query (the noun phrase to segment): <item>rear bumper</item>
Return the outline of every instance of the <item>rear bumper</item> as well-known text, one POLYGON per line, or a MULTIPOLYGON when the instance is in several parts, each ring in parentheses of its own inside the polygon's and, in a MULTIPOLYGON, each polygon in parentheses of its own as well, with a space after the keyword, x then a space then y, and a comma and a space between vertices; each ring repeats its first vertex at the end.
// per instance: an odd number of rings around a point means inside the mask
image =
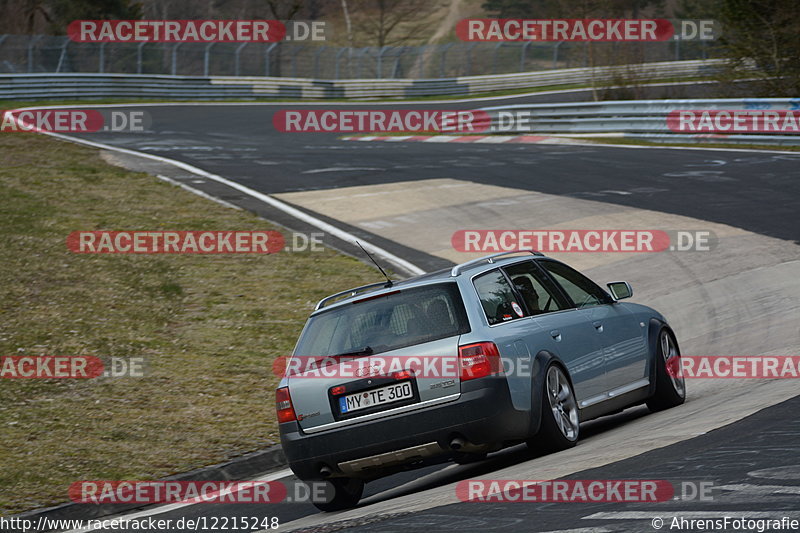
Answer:
MULTIPOLYGON (((337 476, 354 474, 339 467, 340 464, 437 443, 440 450, 431 454, 441 459, 453 453, 449 445, 457 436, 472 444, 494 446, 527 438, 530 427, 530 413, 513 409, 506 379, 487 378, 461 383, 462 391, 457 400, 437 406, 312 434, 303 433, 296 422, 280 424, 282 446, 291 468, 300 479, 307 480, 321 479, 320 470, 325 465, 337 476)), ((403 457, 398 463, 382 465, 360 472, 359 477, 378 477, 407 467, 413 463, 420 462, 420 457, 403 457)), ((435 447, 427 446, 426 450, 431 453, 435 447)))

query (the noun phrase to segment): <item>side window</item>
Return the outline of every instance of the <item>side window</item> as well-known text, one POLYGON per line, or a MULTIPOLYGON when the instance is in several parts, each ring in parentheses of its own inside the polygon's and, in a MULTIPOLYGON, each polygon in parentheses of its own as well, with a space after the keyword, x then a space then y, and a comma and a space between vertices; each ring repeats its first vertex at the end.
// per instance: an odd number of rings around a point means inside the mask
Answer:
POLYGON ((515 289, 524 304, 528 314, 533 315, 565 309, 570 307, 561 296, 551 280, 546 277, 530 260, 504 268, 515 289))
POLYGON ((548 271, 561 286, 573 301, 577 308, 581 308, 610 303, 612 302, 609 296, 598 285, 582 274, 564 264, 553 261, 544 260, 540 260, 539 264, 548 271))
POLYGON ((493 270, 475 278, 474 284, 489 324, 492 325, 509 321, 523 317, 525 313, 519 303, 515 301, 513 292, 504 275, 498 270, 493 270))

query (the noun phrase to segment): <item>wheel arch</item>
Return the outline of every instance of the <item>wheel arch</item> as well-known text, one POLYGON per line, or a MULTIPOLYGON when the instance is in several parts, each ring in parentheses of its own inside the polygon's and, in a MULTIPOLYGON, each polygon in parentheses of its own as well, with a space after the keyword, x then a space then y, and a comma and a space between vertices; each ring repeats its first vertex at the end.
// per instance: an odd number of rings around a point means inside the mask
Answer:
POLYGON ((661 330, 666 330, 671 337, 679 354, 680 350, 678 343, 677 338, 673 330, 666 321, 654 317, 650 319, 648 327, 648 346, 649 350, 648 367, 649 386, 648 391, 648 396, 655 395, 657 377, 656 372, 657 368, 658 346, 660 334, 661 330))
POLYGON ((574 392, 574 385, 570 374, 565 363, 555 354, 547 350, 541 350, 533 357, 531 388, 531 423, 529 432, 531 436, 536 435, 539 431, 542 419, 542 392, 546 376, 546 371, 551 364, 556 364, 562 369, 574 392))

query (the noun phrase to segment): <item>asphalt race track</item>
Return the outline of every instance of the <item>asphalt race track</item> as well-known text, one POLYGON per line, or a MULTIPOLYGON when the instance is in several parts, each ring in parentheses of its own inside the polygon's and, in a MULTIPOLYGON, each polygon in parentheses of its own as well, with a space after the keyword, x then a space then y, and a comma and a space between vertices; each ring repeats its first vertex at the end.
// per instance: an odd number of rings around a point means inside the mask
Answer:
MULTIPOLYGON (((562 145, 344 141, 334 134, 282 134, 273 130, 272 112, 304 105, 146 105, 153 125, 145 133, 85 135, 88 140, 179 160, 272 196, 385 248, 426 270, 474 257, 453 251, 449 239, 454 230, 469 228, 642 228, 708 230, 716 236, 713 250, 648 254, 564 254, 555 256, 584 270, 599 283, 627 278, 635 289, 634 300, 661 309, 674 326, 684 355, 797 355, 800 351, 800 215, 800 153, 562 145)), ((332 514, 321 514, 309 503, 285 503, 268 506, 216 505, 168 506, 142 510, 130 516, 168 518, 226 516, 278 516, 282 531, 302 530, 319 531, 655 531, 652 520, 660 516, 668 528, 673 517, 700 518, 743 517, 800 518, 800 461, 797 457, 800 428, 797 380, 689 380, 687 404, 655 415, 640 407, 584 425, 578 447, 558 454, 535 457, 519 447, 492 454, 487 461, 466 466, 440 465, 368 483, 366 495, 358 509, 332 514), (454 483, 466 479, 564 479, 665 479, 677 486, 683 481, 712 483, 712 499, 645 504, 458 503, 454 483)), ((171 166, 109 152, 108 160, 160 174, 301 231, 309 228, 235 190, 171 166)), ((451 109, 498 105, 503 101, 414 105, 418 108, 451 109)), ((264 475, 293 485, 291 473, 283 471, 264 475)))

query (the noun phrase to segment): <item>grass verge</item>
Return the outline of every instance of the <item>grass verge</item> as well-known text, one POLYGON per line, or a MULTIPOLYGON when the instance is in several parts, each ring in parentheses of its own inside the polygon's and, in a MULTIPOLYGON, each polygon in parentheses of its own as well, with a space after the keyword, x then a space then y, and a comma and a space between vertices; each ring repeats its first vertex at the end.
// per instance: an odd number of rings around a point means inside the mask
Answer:
POLYGON ((272 394, 278 380, 270 370, 273 358, 290 353, 302 324, 317 300, 336 290, 377 280, 375 272, 360 262, 331 251, 258 255, 74 255, 66 249, 65 237, 74 230, 239 230, 276 229, 250 213, 229 209, 141 173, 130 172, 104 163, 95 150, 32 134, 0 134, 0 355, 94 355, 106 360, 111 357, 144 357, 147 365, 146 377, 81 380, 0 379, 0 514, 9 514, 66 501, 68 484, 81 479, 153 479, 221 461, 278 441, 272 394))

